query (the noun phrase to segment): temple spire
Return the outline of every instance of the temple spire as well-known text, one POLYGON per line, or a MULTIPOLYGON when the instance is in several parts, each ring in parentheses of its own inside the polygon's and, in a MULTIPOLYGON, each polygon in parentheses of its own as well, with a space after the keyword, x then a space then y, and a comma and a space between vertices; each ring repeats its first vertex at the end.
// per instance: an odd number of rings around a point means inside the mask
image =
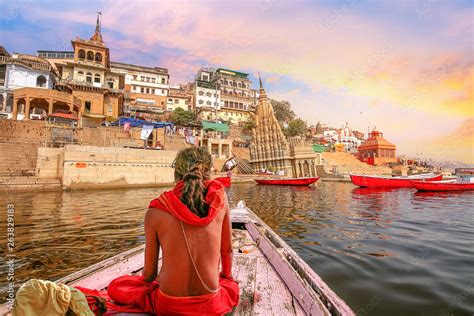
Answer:
POLYGON ((97 16, 95 32, 94 33, 90 39, 91 40, 97 42, 103 43, 103 41, 101 33, 101 12, 97 12, 97 16))
POLYGON ((262 80, 260 74, 261 73, 258 73, 259 77, 260 90, 259 93, 259 100, 265 100, 267 97, 266 92, 263 86, 262 80))
POLYGON ((100 22, 101 23, 100 19, 101 15, 101 12, 97 12, 96 28, 95 31, 100 33, 101 31, 101 26, 100 22))

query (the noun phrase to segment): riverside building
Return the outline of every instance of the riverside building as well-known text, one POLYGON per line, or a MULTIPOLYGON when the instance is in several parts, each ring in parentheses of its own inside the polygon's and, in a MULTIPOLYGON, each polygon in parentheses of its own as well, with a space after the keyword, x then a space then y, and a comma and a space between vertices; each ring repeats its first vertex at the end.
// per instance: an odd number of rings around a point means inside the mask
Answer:
POLYGON ((169 76, 168 69, 159 67, 148 67, 116 62, 111 62, 111 70, 124 76, 124 113, 130 116, 139 116, 147 119, 156 120, 165 113, 167 104, 167 99, 169 92, 169 76))

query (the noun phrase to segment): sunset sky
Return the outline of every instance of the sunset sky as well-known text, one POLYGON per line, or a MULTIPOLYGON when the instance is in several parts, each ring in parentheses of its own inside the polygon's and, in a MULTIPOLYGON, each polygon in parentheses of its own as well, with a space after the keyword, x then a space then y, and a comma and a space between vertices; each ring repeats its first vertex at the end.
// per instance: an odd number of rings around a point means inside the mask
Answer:
POLYGON ((268 94, 271 98, 290 101, 295 112, 311 125, 318 121, 338 128, 347 121, 353 128, 367 133, 369 123, 382 131, 387 139, 397 145, 399 154, 454 160, 474 163, 474 2, 438 0, 364 1, 355 0, 337 1, 285 1, 281 0, 211 1, 67 1, 0 0, 0 42, 8 51, 35 54, 37 50, 72 50, 70 42, 75 37, 89 38, 93 33, 97 11, 102 11, 102 33, 113 61, 169 68, 171 84, 190 82, 200 66, 229 68, 250 73, 254 88, 258 87, 257 72, 261 73, 268 94))

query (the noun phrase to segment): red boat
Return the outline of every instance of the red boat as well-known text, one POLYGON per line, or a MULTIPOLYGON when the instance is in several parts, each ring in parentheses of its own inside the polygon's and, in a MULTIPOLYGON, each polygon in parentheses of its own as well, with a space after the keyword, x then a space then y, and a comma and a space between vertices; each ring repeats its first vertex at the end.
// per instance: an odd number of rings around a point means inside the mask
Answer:
POLYGON ((412 185, 419 191, 455 191, 474 190, 474 182, 464 181, 460 179, 458 180, 432 181, 411 181, 412 185))
POLYGON ((412 180, 437 181, 442 179, 442 175, 429 174, 415 175, 410 176, 406 177, 399 177, 369 176, 365 175, 351 174, 350 176, 353 184, 357 185, 361 187, 376 188, 409 188, 413 187, 410 181, 412 180))
POLYGON ((302 178, 293 178, 271 179, 254 179, 258 184, 273 185, 280 185, 301 186, 307 186, 312 184, 319 180, 319 177, 306 177, 302 178))
POLYGON ((231 185, 231 177, 217 177, 219 178, 214 178, 214 180, 221 182, 224 186, 225 187, 230 187, 231 185))

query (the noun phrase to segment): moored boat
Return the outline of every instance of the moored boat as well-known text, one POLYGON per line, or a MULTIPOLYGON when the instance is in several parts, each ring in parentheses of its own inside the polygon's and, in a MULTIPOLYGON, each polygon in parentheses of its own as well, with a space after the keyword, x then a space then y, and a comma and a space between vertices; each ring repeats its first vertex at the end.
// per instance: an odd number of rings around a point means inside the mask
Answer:
POLYGON ((277 178, 271 179, 254 179, 258 184, 271 185, 281 185, 302 186, 307 186, 312 184, 319 180, 319 177, 304 177, 300 178, 285 178, 275 179, 277 178))
POLYGON ((442 179, 442 175, 438 175, 431 173, 429 174, 413 175, 404 177, 402 176, 393 177, 383 176, 372 176, 356 174, 350 174, 351 179, 352 183, 356 185, 361 187, 376 188, 412 188, 411 180, 437 181, 442 179))
POLYGON ((214 178, 214 180, 218 181, 223 184, 224 188, 225 186, 226 188, 231 186, 231 177, 216 177, 218 178, 214 178))
POLYGON ((454 179, 456 180, 434 181, 411 181, 412 186, 416 188, 419 191, 459 191, 474 190, 474 182, 472 182, 468 179, 454 179))
MULTIPOLYGON (((276 315, 356 315, 351 309, 303 260, 292 248, 267 225, 241 202, 238 207, 231 210, 234 254, 233 276, 239 282, 240 290, 240 304, 233 310, 232 315, 249 315, 253 314, 276 315)), ((79 286, 104 292, 110 282, 119 276, 127 274, 141 274, 144 263, 144 244, 128 251, 93 265, 56 281, 71 286, 79 286)), ((4 304, 0 309, 0 316, 7 312, 7 308, 4 304)), ((158 265, 162 265, 160 257, 158 265)))

